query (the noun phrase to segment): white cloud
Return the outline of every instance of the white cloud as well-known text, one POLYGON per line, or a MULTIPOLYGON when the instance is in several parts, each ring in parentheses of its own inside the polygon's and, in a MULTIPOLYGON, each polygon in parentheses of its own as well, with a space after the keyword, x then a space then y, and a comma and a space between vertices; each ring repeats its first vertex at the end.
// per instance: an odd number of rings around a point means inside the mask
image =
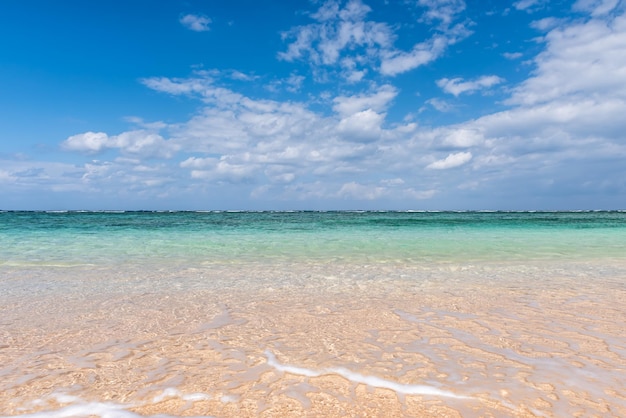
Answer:
POLYGON ((427 166, 425 167, 428 169, 443 170, 458 167, 464 165, 472 159, 472 152, 460 152, 449 154, 446 158, 439 160, 435 161, 427 166))
POLYGON ((381 125, 384 119, 384 114, 379 114, 370 109, 368 109, 363 111, 357 112, 345 118, 341 119, 337 127, 338 132, 342 134, 347 140, 364 141, 372 141, 380 138, 381 134, 381 125))
POLYGON ((587 22, 556 28, 546 35, 547 48, 534 59, 537 66, 534 75, 514 89, 508 104, 529 105, 542 103, 557 99, 590 94, 608 97, 623 97, 626 93, 626 71, 626 18, 623 14, 610 21, 592 19, 587 22))
POLYGON ((44 161, 35 161, 27 160, 23 161, 11 160, 0 160, 0 164, 3 168, 0 172, 0 184, 3 184, 4 191, 11 190, 14 192, 23 191, 32 191, 36 191, 35 196, 40 200, 42 194, 49 192, 93 192, 94 190, 84 176, 86 170, 88 170, 91 163, 81 165, 44 161))
POLYGON ((439 21, 438 32, 429 39, 415 44, 410 51, 390 49, 383 52, 380 67, 381 74, 392 76, 406 72, 427 64, 441 57, 449 46, 456 44, 470 35, 471 31, 467 28, 468 22, 453 24, 461 12, 465 10, 465 2, 461 0, 418 0, 416 4, 426 9, 419 21, 430 23, 439 21))
POLYGON ((196 169, 200 168, 204 168, 216 165, 219 159, 213 158, 204 158, 190 157, 180 163, 180 167, 185 168, 192 168, 196 169))
POLYGON ((175 95, 183 95, 200 98, 206 103, 218 104, 223 107, 227 104, 234 105, 240 102, 243 98, 243 96, 229 89, 218 87, 214 85, 214 80, 210 74, 198 73, 195 77, 185 79, 177 78, 158 77, 141 79, 140 82, 153 90, 175 95))
POLYGON ((319 65, 332 65, 337 63, 342 53, 354 54, 357 49, 359 54, 370 54, 375 53, 376 48, 387 47, 391 44, 393 36, 390 28, 385 24, 363 20, 371 9, 357 0, 350 0, 343 9, 334 1, 328 1, 321 6, 317 13, 310 15, 318 22, 304 26, 296 27, 282 34, 284 39, 296 39, 288 45, 287 51, 278 54, 279 58, 287 61, 291 61, 308 57, 312 64, 319 65))
POLYGON ((444 27, 448 27, 457 16, 459 14, 464 10, 466 6, 464 0, 418 0, 416 4, 427 9, 422 18, 424 21, 432 21, 436 20, 441 21, 441 23, 444 27))
POLYGON ((518 10, 523 10, 528 12, 532 12, 537 10, 543 8, 547 0, 519 0, 512 5, 518 10))
POLYGON ((626 20, 622 14, 612 18, 593 18, 583 22, 572 22, 552 30, 546 37, 546 49, 536 57, 537 68, 531 77, 513 89, 511 98, 506 102, 512 107, 508 110, 488 115, 456 125, 436 129, 432 132, 422 131, 420 138, 423 143, 442 148, 455 146, 463 148, 472 147, 472 153, 453 153, 428 165, 430 169, 452 167, 471 159, 473 178, 459 185, 476 193, 491 188, 496 184, 516 184, 522 193, 557 193, 562 186, 578 191, 591 188, 625 190, 623 182, 614 180, 623 175, 614 163, 626 157, 626 144, 622 138, 626 127, 623 116, 626 112, 626 72, 620 70, 626 67, 626 56, 618 51, 626 51, 626 20), (597 170, 597 165, 603 165, 603 170, 597 170), (553 181, 542 181, 549 178, 553 181))
POLYGON ((412 188, 402 190, 402 195, 410 199, 420 200, 424 200, 433 198, 437 194, 437 190, 433 189, 427 190, 416 190, 412 188))
POLYGON ((142 130, 127 131, 111 138, 114 147, 120 148, 124 153, 137 154, 146 157, 155 156, 167 158, 171 157, 178 148, 177 145, 167 142, 158 134, 142 130))
MULTIPOLYGON (((624 115, 626 111, 626 21, 622 14, 560 22, 542 37, 543 52, 534 58, 535 69, 526 80, 511 88, 506 110, 449 125, 428 127, 429 113, 406 118, 404 123, 393 123, 402 118, 393 106, 404 98, 392 83, 348 85, 338 93, 310 95, 310 102, 276 101, 253 98, 220 84, 216 72, 199 72, 188 78, 144 78, 144 85, 167 94, 191 96, 199 100, 199 109, 190 119, 174 124, 147 124, 137 118, 127 119, 138 127, 114 136, 101 132, 88 132, 70 137, 62 144, 65 150, 99 155, 100 159, 115 153, 113 161, 90 162, 67 169, 78 186, 98 191, 120 184, 145 192, 161 186, 166 193, 194 193, 208 190, 215 195, 245 191, 255 198, 274 202, 283 199, 293 202, 309 199, 330 202, 346 199, 387 202, 391 199, 445 199, 455 193, 470 193, 475 197, 498 195, 507 206, 508 190, 520 190, 520 195, 551 194, 564 185, 573 189, 600 187, 626 191, 621 167, 626 154, 624 115), (171 157, 167 160, 149 160, 154 156, 171 157), (602 165, 601 176, 593 168, 602 165)), ((3 163, 0 178, 6 184, 56 178, 64 185, 71 184, 61 170, 41 169, 34 165, 18 170, 3 163)), ((469 80, 458 78, 438 80, 441 89, 456 96, 499 85, 503 79, 489 75, 469 80)), ((355 57, 344 57, 353 51, 347 48, 341 52, 337 64, 341 71, 364 69, 355 57)), ((344 12, 353 22, 366 14, 355 2, 354 10, 344 12)), ((440 110, 450 110, 450 105, 439 98, 425 102, 440 110)), ((316 17, 318 23, 331 20, 332 3, 316 17)), ((439 33, 444 52, 449 39, 439 33)), ((230 84, 232 76, 222 73, 230 84)))
POLYGON ((520 58, 524 55, 522 53, 518 52, 516 52, 512 53, 506 52, 502 54, 505 58, 511 60, 515 60, 520 58))
POLYGON ((212 22, 211 19, 203 15, 190 14, 186 14, 179 19, 179 22, 188 29, 198 32, 210 31, 209 24, 212 22))
POLYGON ((142 128, 148 130, 153 131, 157 131, 167 127, 167 124, 161 121, 151 122, 146 122, 141 117, 130 116, 123 119, 142 128))
POLYGON ((458 96, 463 93, 469 92, 473 92, 477 90, 489 88, 501 83, 505 80, 495 75, 490 75, 488 76, 484 76, 472 81, 465 81, 461 78, 454 78, 452 79, 444 78, 437 80, 436 84, 446 92, 455 95, 453 96, 458 96))
POLYGON ((344 198, 348 198, 360 200, 373 200, 378 199, 388 194, 387 188, 380 186, 371 186, 363 185, 353 181, 342 185, 340 189, 337 194, 338 197, 344 198))
POLYGON ((12 173, 6 170, 1 170, 0 168, 0 182, 12 182, 16 179, 15 178, 12 174, 12 173))
POLYGON ((344 75, 345 80, 350 83, 355 83, 360 81, 364 79, 364 78, 368 72, 365 68, 364 70, 353 70, 347 71, 344 75))
POLYGON ((448 45, 447 40, 442 37, 438 37, 426 42, 416 44, 411 52, 406 52, 398 50, 391 51, 385 54, 380 66, 380 71, 382 74, 392 76, 406 72, 431 62, 438 58, 444 51, 448 45))
POLYGON ((347 116, 370 109, 379 112, 387 108, 392 100, 396 97, 398 93, 397 89, 388 84, 379 87, 375 93, 354 95, 352 96, 339 96, 333 99, 333 110, 339 114, 345 116, 347 116))
POLYGON ((75 135, 68 138, 62 143, 62 147, 67 150, 91 153, 96 153, 108 147, 109 147, 109 138, 107 134, 102 132, 87 132, 81 134, 75 135))
POLYGON ((179 147, 175 144, 167 141, 159 135, 150 131, 140 130, 128 131, 116 136, 109 136, 105 133, 99 132, 87 132, 69 137, 61 144, 64 149, 72 151, 84 152, 88 154, 94 154, 107 149, 111 149, 115 148, 120 149, 123 153, 140 155, 144 157, 155 157, 170 158, 179 147))
POLYGON ((223 156, 223 157, 215 161, 215 163, 203 170, 191 170, 190 175, 192 179, 207 181, 217 181, 227 183, 237 183, 253 181, 259 171, 259 166, 243 162, 232 161, 233 159, 228 156, 223 156))
POLYGON ((620 0, 579 0, 574 4, 573 9, 585 12, 590 12, 592 16, 602 16, 607 14, 614 10, 619 4, 620 0))
POLYGON ((229 77, 233 79, 233 80, 248 81, 253 81, 259 78, 259 77, 252 75, 246 74, 240 71, 234 70, 233 70, 229 72, 229 77))
POLYGON ((175 78, 173 79, 165 77, 154 77, 152 78, 147 78, 139 80, 146 86, 154 90, 176 95, 186 94, 187 95, 195 93, 202 93, 211 88, 212 79, 205 77, 201 77, 189 79, 179 79, 175 78))
POLYGON ((397 186, 405 184, 405 181, 401 178, 395 178, 393 179, 383 180, 382 179, 381 184, 388 186, 397 186))
POLYGON ((459 126, 457 127, 450 127, 437 130, 434 132, 440 132, 441 144, 448 147, 463 148, 474 146, 481 145, 485 142, 485 138, 483 130, 478 127, 472 126, 459 126))
POLYGON ((568 22, 564 19, 560 19, 552 17, 547 17, 531 22, 530 26, 535 29, 539 31, 546 32, 551 30, 563 24, 568 22))
MULTIPOLYGON (((435 109, 440 112, 448 112, 454 109, 454 106, 444 100, 437 98, 432 98, 428 100, 425 102, 435 109)), ((424 108, 420 109, 423 110, 427 110, 424 108)))
POLYGON ((278 54, 279 58, 286 61, 307 60, 313 67, 325 69, 317 79, 326 80, 328 73, 327 69, 339 66, 338 74, 351 83, 362 81, 370 68, 384 75, 393 76, 422 66, 440 57, 447 48, 470 35, 466 22, 453 24, 455 20, 465 7, 464 1, 460 0, 435 1, 431 0, 418 0, 417 5, 426 8, 420 22, 432 23, 439 22, 437 32, 430 38, 415 44, 410 51, 399 50, 393 47, 396 36, 392 27, 388 24, 365 20, 371 9, 359 0, 350 0, 343 9, 338 1, 329 0, 323 4, 317 12, 311 15, 317 22, 293 28, 282 35, 284 40, 293 40, 287 45, 287 50, 278 54))
POLYGON ((296 74, 291 74, 285 81, 286 85, 287 85, 286 89, 291 92, 296 92, 300 90, 303 82, 304 82, 305 78, 306 77, 296 74))

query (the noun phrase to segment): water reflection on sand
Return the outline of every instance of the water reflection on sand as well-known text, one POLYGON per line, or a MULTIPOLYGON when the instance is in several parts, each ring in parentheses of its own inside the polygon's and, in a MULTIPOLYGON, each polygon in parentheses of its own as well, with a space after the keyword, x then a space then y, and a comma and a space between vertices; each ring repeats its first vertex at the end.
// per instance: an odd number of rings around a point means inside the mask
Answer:
POLYGON ((626 416, 626 338, 622 332, 626 317, 626 265, 606 262, 601 263, 557 264, 414 265, 386 263, 368 265, 331 263, 291 264, 208 265, 189 268, 112 267, 108 269, 1 267, 6 286, 0 307, 0 414, 45 417, 76 416, 217 416, 221 417, 288 416, 626 416))

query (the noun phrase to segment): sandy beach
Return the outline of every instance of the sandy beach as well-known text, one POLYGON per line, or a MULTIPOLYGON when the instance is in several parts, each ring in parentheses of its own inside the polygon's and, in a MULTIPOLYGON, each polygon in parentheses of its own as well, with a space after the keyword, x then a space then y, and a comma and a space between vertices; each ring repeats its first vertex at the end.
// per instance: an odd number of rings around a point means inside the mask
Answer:
MULTIPOLYGON (((515 266, 442 267, 430 273, 431 280, 417 282, 405 279, 418 273, 414 268, 382 265, 339 266, 251 266, 257 276, 268 278, 253 289, 175 289, 175 277, 238 276, 252 271, 225 266, 177 271, 167 290, 133 285, 134 291, 124 287, 124 273, 107 279, 119 285, 119 292, 68 295, 62 299, 45 292, 23 304, 16 297, 13 306, 2 306, 0 336, 0 414, 42 417, 81 416, 152 416, 287 417, 296 416, 443 417, 622 416, 626 415, 626 339, 623 334, 626 293, 620 264, 615 264, 615 277, 598 285, 592 276, 586 283, 579 278, 598 266, 535 266, 534 274, 552 274, 545 287, 514 279, 515 266), (271 286, 272 276, 307 277, 307 285, 271 286)), ((161 271, 152 271, 148 276, 173 274, 161 271)), ((101 272, 91 272, 95 280, 101 272)))

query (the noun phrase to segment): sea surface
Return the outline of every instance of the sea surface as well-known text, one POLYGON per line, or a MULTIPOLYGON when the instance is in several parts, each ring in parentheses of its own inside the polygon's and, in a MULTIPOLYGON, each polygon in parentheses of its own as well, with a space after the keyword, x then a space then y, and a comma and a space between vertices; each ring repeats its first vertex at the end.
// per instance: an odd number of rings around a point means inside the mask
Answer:
POLYGON ((457 212, 329 211, 260 212, 232 211, 181 212, 67 211, 34 212, 0 211, 0 416, 54 417, 305 416, 514 416, 626 416, 626 211, 542 212, 457 212))

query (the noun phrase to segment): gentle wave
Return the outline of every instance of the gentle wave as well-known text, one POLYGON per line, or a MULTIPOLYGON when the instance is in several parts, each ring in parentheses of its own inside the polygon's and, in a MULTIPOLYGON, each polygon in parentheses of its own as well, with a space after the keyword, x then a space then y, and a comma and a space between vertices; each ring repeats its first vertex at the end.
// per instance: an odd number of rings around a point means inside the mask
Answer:
POLYGON ((279 363, 274 354, 266 349, 265 354, 269 365, 273 367, 278 371, 308 377, 317 377, 330 374, 336 374, 354 383, 358 383, 377 388, 390 389, 398 394, 409 395, 421 395, 461 399, 471 399, 471 397, 456 394, 452 392, 439 389, 432 386, 408 384, 404 384, 374 376, 363 375, 341 367, 328 368, 317 370, 279 363))

